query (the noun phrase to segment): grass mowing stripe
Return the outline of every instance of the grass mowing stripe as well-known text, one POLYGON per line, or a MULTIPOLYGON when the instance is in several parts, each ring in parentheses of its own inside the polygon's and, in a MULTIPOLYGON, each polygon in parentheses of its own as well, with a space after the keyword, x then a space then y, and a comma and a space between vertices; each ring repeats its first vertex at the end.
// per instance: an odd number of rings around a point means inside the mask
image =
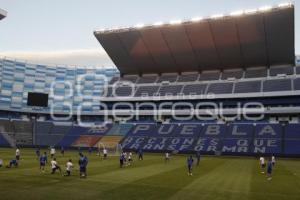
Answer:
MULTIPOLYGON (((108 160, 102 160, 94 154, 90 156, 86 153, 89 157, 88 174, 88 179, 79 179, 78 174, 78 170, 73 170, 73 175, 70 177, 63 177, 59 174, 53 175, 49 174, 50 168, 47 164, 48 173, 44 174, 40 173, 34 149, 21 149, 21 156, 22 160, 18 169, 10 169, 0 168, 0 200, 18 200, 27 199, 36 200, 41 199, 54 200, 69 199, 159 199, 213 199, 221 200, 250 199, 261 200, 265 199, 280 200, 284 199, 291 200, 298 200, 300 195, 300 181, 299 177, 300 173, 300 160, 290 159, 279 159, 275 167, 273 181, 266 181, 266 175, 261 174, 257 159, 249 157, 225 157, 203 156, 200 167, 194 166, 194 177, 187 176, 186 161, 186 155, 180 155, 172 156, 170 163, 164 164, 164 154, 145 154, 145 161, 135 161, 133 165, 120 170, 118 156, 110 156, 108 160)), ((68 158, 72 158, 77 169, 78 151, 66 151, 65 157, 57 154, 58 163, 63 167, 68 158)), ((0 149, 0 158, 6 161, 10 159, 14 158, 14 149, 0 149)))

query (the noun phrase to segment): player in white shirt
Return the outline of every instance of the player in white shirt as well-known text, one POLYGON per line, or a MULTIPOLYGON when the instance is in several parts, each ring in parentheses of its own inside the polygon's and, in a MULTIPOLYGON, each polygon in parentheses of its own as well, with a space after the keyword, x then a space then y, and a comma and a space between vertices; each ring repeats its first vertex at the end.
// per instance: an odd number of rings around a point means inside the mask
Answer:
POLYGON ((128 157, 128 165, 132 165, 131 164, 133 161, 132 156, 132 152, 129 152, 128 157))
POLYGON ((266 165, 265 162, 265 158, 264 157, 260 157, 259 161, 260 160, 261 169, 263 170, 260 172, 264 174, 265 173, 265 169, 266 165))
POLYGON ((53 174, 57 171, 55 170, 59 170, 61 174, 61 169, 56 160, 56 158, 53 158, 51 162, 51 166, 52 170, 51 174, 53 174))
POLYGON ((16 157, 16 160, 20 160, 20 150, 21 149, 17 148, 15 153, 16 157))
POLYGON ((126 165, 128 160, 127 157, 127 153, 126 152, 122 153, 124 154, 124 161, 126 165))
POLYGON ((167 151, 165 154, 165 161, 167 164, 170 160, 170 155, 167 151))
POLYGON ((106 148, 104 148, 103 151, 104 159, 107 159, 107 156, 108 152, 106 148))
POLYGON ((64 176, 70 176, 71 175, 71 171, 73 167, 73 164, 71 159, 69 159, 69 160, 66 164, 66 172, 64 176))
POLYGON ((0 159, 0 169, 3 165, 3 161, 4 160, 0 159))
POLYGON ((272 165, 275 166, 276 160, 275 161, 275 157, 274 154, 271 158, 272 165))
POLYGON ((50 155, 52 159, 55 155, 56 151, 54 147, 51 147, 50 150, 50 155))

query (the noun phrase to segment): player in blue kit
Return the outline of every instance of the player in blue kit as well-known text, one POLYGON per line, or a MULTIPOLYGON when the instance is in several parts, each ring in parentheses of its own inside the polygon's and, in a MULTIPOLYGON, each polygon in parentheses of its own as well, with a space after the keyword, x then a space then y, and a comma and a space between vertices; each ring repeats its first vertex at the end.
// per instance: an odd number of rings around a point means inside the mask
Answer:
POLYGON ((120 154, 119 162, 120 160, 120 167, 121 169, 124 165, 125 156, 123 152, 120 154))
POLYGON ((40 157, 40 148, 37 148, 36 151, 36 155, 38 160, 40 157))
POLYGON ((87 170, 88 158, 81 153, 79 153, 80 158, 79 159, 79 163, 78 161, 80 169, 79 172, 80 170, 80 178, 86 178, 87 176, 87 170))
POLYGON ((45 151, 44 153, 41 157, 40 155, 39 161, 40 159, 40 171, 41 169, 43 173, 45 170, 45 166, 47 162, 47 154, 45 151))
POLYGON ((267 163, 267 179, 270 180, 272 179, 272 174, 273 166, 272 159, 270 158, 267 163))
POLYGON ((138 158, 139 160, 143 160, 143 152, 142 148, 139 148, 138 151, 138 158))
POLYGON ((11 168, 12 166, 17 167, 18 167, 18 161, 19 160, 13 159, 11 160, 10 160, 9 164, 5 167, 7 168, 11 168))
POLYGON ((198 151, 196 152, 197 166, 199 166, 201 158, 201 156, 200 151, 198 151))
POLYGON ((91 155, 93 150, 92 147, 89 147, 88 151, 89 153, 89 155, 91 155))
POLYGON ((65 150, 63 146, 61 146, 61 155, 64 156, 65 150))
POLYGON ((192 169, 193 163, 194 161, 192 156, 189 156, 187 159, 188 174, 190 176, 192 176, 192 169))

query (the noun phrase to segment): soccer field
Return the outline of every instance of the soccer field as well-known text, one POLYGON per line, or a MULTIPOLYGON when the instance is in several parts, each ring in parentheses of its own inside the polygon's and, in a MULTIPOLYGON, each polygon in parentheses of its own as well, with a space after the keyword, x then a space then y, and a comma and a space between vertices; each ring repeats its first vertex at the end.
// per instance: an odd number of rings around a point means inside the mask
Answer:
MULTIPOLYGON (((47 166, 47 172, 43 174, 39 170, 38 162, 36 158, 34 149, 21 149, 21 160, 19 168, 13 168, 9 169, 5 168, 0 169, 0 200, 41 199, 126 199, 203 199, 207 200, 212 199, 216 200, 231 199, 263 199, 281 200, 285 199, 292 200, 300 199, 300 160, 290 159, 277 159, 277 164, 274 169, 273 179, 268 181, 265 175, 261 174, 257 159, 252 158, 230 157, 203 157, 199 167, 194 165, 193 172, 193 176, 188 176, 186 166, 186 156, 180 155, 176 156, 172 156, 169 163, 164 163, 164 156, 161 154, 144 154, 144 161, 139 161, 135 158, 133 165, 120 169, 117 155, 106 160, 102 160, 94 154, 89 156, 88 175, 88 179, 80 179, 78 175, 77 165, 78 155, 76 151, 67 151, 64 157, 57 155, 57 161, 62 167, 70 157, 75 164, 75 168, 71 177, 64 177, 59 174, 50 175, 50 166, 47 166)), ((14 157, 14 149, 2 149, 0 151, 0 158, 6 162, 14 157)))

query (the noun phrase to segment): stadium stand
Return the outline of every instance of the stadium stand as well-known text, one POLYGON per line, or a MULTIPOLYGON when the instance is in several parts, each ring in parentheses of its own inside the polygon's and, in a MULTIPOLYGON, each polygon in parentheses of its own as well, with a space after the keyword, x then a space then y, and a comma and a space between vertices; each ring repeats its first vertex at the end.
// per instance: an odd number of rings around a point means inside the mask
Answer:
POLYGON ((165 82, 176 82, 178 77, 176 74, 165 74, 161 75, 157 81, 158 83, 165 82))
POLYGON ((263 91, 265 92, 282 91, 290 91, 292 88, 291 82, 292 83, 290 79, 276 79, 274 80, 265 80, 263 83, 263 91))
POLYGON ((215 80, 219 80, 220 76, 220 72, 216 71, 217 72, 203 71, 200 75, 199 81, 206 81, 215 80))
POLYGON ((183 74, 179 76, 177 82, 194 82, 198 80, 199 76, 199 74, 197 73, 190 73, 188 74, 183 74))
POLYGON ((268 75, 268 71, 267 67, 252 67, 254 68, 250 68, 246 69, 245 74, 245 78, 256 78, 267 77, 268 75))
POLYGON ((292 66, 271 66, 270 69, 270 76, 286 75, 290 75, 294 74, 294 67, 292 66))
POLYGON ((154 75, 147 75, 149 76, 144 76, 140 77, 137 83, 139 84, 152 83, 156 83, 156 82, 158 78, 158 76, 154 75))
POLYGON ((261 92, 261 81, 242 81, 244 82, 239 82, 235 84, 235 88, 234 93, 254 93, 261 92))
POLYGON ((138 86, 137 91, 135 93, 135 97, 137 97, 142 96, 140 97, 149 96, 154 96, 157 92, 158 94, 158 91, 160 87, 161 86, 138 86))
POLYGON ((244 17, 237 20, 232 16, 226 16, 226 20, 220 19, 205 19, 200 22, 189 21, 174 25, 150 26, 144 29, 127 28, 115 30, 95 31, 95 36, 118 68, 90 68, 38 65, 7 59, 0 59, 1 90, 0 95, 0 145, 7 146, 37 146, 92 147, 118 148, 120 143, 124 150, 136 150, 141 148, 145 151, 162 152, 160 151, 188 152, 199 151, 210 154, 257 154, 300 155, 300 137, 298 133, 300 118, 300 87, 299 66, 295 63, 294 42, 294 5, 273 8, 267 16, 264 12, 251 13, 251 17, 244 17), (28 92, 43 92, 49 94, 49 105, 55 105, 54 114, 63 117, 72 115, 63 120, 53 118, 49 108, 35 108, 26 105, 28 92), (239 105, 243 106, 252 102, 263 104, 263 109, 259 110, 257 105, 251 105, 248 109, 252 117, 263 114, 263 118, 249 119, 244 116, 240 118, 229 117, 239 111, 239 105), (139 113, 129 109, 124 104, 131 104, 133 109, 139 107, 139 113), (183 117, 192 116, 186 119, 173 117, 173 112, 183 117), (136 41, 132 42, 132 33, 137 41, 141 41, 135 49, 136 41), (156 108, 160 109, 161 115, 152 114, 156 108), (117 109, 112 110, 117 103, 125 103, 117 109), (76 110, 81 107, 84 111, 77 116, 76 110), (106 75, 107 80, 101 79, 95 75, 106 75), (225 107, 211 108, 212 103, 225 107), (204 118, 200 119, 195 114, 201 114, 204 118), (86 122, 89 126, 82 126, 81 122, 86 122), (178 102, 178 109, 172 107, 178 102), (132 114, 134 118, 126 118, 132 114), (213 118, 205 118, 210 114, 213 118), (198 103, 204 103, 197 108, 198 103), (264 27, 264 32, 259 31, 264 27), (72 95, 70 91, 76 91, 72 95))
POLYGON ((221 94, 232 93, 233 87, 233 83, 212 83, 208 85, 207 93, 217 94, 221 94))
POLYGON ((224 70, 222 74, 222 79, 225 80, 235 78, 235 79, 239 79, 243 78, 244 74, 244 71, 242 69, 239 69, 235 70, 224 70))
POLYGON ((296 73, 299 74, 300 74, 300 67, 296 67, 296 73))
MULTIPOLYGON (((128 133, 126 138, 122 140, 122 146, 126 149, 137 149, 142 148, 145 150, 150 150, 159 152, 164 151, 173 151, 178 150, 184 152, 200 151, 212 153, 216 151, 220 151, 225 154, 236 153, 244 154, 265 153, 283 154, 288 148, 284 148, 283 143, 289 141, 287 139, 294 138, 288 135, 282 142, 284 132, 285 133, 290 132, 290 128, 299 127, 299 125, 292 124, 284 127, 279 124, 256 124, 258 125, 243 123, 226 125, 218 124, 204 124, 194 123, 190 124, 168 124, 162 125, 140 124, 137 125, 128 133), (242 134, 235 134, 238 132, 242 134)), ((294 136, 297 141, 299 138, 298 136, 294 136)))
POLYGON ((206 92, 207 84, 188 84, 184 85, 182 93, 185 95, 198 95, 205 94, 206 92))
POLYGON ((91 68, 69 67, 38 65, 7 59, 0 59, 0 73, 1 81, 0 104, 0 109, 5 110, 11 110, 31 112, 33 111, 40 112, 49 112, 50 108, 35 108, 27 106, 27 92, 40 92, 49 94, 49 104, 55 105, 56 112, 66 113, 70 113, 70 108, 64 105, 71 105, 71 110, 75 111, 78 109, 78 105, 84 100, 86 104, 90 103, 89 107, 84 107, 83 110, 89 113, 95 112, 99 110, 98 100, 103 91, 103 86, 106 82, 99 76, 104 75, 109 79, 119 73, 116 68, 91 68), (53 88, 53 92, 51 95, 51 88, 53 88), (70 93, 71 89, 75 94, 70 93))
MULTIPOLYGON (((245 154, 292 154, 298 151, 289 150, 284 144, 291 141, 285 136, 292 126, 299 124, 299 115, 291 110, 298 110, 299 90, 299 68, 295 68, 294 41, 294 9, 292 5, 285 8, 280 7, 272 9, 268 16, 259 22, 263 14, 259 12, 254 13, 251 18, 240 18, 237 22, 234 17, 226 16, 226 21, 219 19, 206 19, 199 22, 185 22, 181 24, 161 26, 149 26, 144 29, 126 28, 118 30, 107 30, 95 32, 95 36, 107 52, 122 74, 140 74, 141 76, 134 85, 135 91, 134 96, 120 99, 116 99, 103 96, 101 101, 113 106, 115 102, 152 103, 158 106, 164 105, 164 116, 159 120, 151 118, 148 114, 152 111, 150 107, 143 106, 140 114, 143 118, 127 120, 127 124, 132 122, 132 127, 121 141, 122 147, 128 150, 136 150, 141 148, 147 151, 169 151, 190 152, 199 150, 204 153, 245 154), (188 116, 192 109, 183 103, 190 103, 194 106, 209 99, 209 103, 222 104, 226 107, 218 108, 228 116, 238 111, 237 103, 244 105, 253 101, 264 105, 264 118, 257 120, 251 120, 243 118, 238 120, 217 116, 213 119, 199 119, 195 116, 186 120, 174 118, 170 113, 175 112, 188 116), (139 43, 141 49, 148 49, 138 54, 130 51, 124 52, 121 48, 123 44, 126 49, 132 49, 134 44, 117 41, 112 42, 111 38, 117 35, 123 40, 138 32, 138 38, 145 43, 139 43), (264 34, 251 34, 258 33, 257 26, 266 28, 264 34), (177 103, 181 103, 178 110, 174 110, 173 105, 177 103), (281 42, 282 35, 289 39, 281 42), (160 41, 159 47, 154 45, 155 41, 160 41), (119 58, 120 53, 127 56, 119 58), (160 31, 164 38, 159 34, 153 34, 160 31), (212 94, 213 99, 205 96, 212 94), (164 54, 160 53, 164 48, 164 54)), ((210 106, 204 105, 196 111, 205 115, 210 106)), ((120 113, 131 112, 123 107, 120 113)), ((254 111, 252 115, 257 115, 259 111, 254 111)), ((254 104, 250 109, 257 109, 254 104)), ((298 137, 294 141, 296 145, 298 137)))

